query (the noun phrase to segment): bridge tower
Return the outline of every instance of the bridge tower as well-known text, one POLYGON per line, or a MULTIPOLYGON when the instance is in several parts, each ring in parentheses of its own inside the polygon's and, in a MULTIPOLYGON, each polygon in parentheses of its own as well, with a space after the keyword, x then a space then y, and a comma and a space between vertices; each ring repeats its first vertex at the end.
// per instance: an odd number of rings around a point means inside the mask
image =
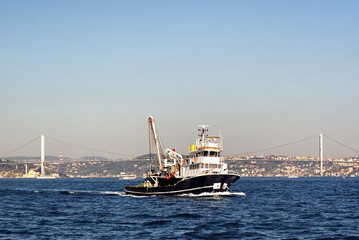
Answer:
POLYGON ((323 176, 323 134, 320 134, 319 137, 319 150, 320 166, 320 176, 323 176))
POLYGON ((41 176, 45 176, 45 170, 44 166, 45 156, 45 139, 44 135, 41 135, 41 176))

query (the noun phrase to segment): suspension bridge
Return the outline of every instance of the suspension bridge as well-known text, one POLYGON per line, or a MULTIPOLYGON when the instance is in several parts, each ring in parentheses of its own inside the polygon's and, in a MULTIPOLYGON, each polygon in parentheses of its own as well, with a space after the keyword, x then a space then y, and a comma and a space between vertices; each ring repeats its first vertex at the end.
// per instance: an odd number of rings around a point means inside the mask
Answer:
MULTIPOLYGON (((8 158, 11 159, 16 159, 16 161, 21 161, 21 163, 31 163, 35 160, 37 160, 41 157, 37 156, 33 157, 27 157, 31 154, 24 155, 24 153, 19 157, 14 157, 16 153, 27 148, 27 149, 31 149, 31 153, 36 148, 35 152, 39 152, 40 146, 39 142, 45 145, 45 138, 46 140, 46 158, 48 162, 75 162, 98 161, 120 161, 132 159, 137 157, 133 155, 113 152, 90 147, 83 146, 79 144, 73 143, 48 136, 41 135, 1 155, 0 154, 0 159, 8 158)), ((45 150, 45 146, 41 146, 41 152, 45 150)))
MULTIPOLYGON (((67 141, 61 140, 53 137, 41 135, 23 144, 0 155, 0 164, 39 164, 43 165, 46 158, 46 163, 59 164, 74 163, 119 162, 135 160, 137 156, 109 151, 85 146, 67 141), (30 156, 29 152, 33 152, 33 156, 30 156), (46 140, 46 151, 45 148, 45 138, 46 140), (3 160, 12 160, 10 162, 3 160), (22 155, 18 154, 22 151, 22 155), (41 154, 38 156, 39 151, 41 154)), ((359 150, 349 146, 333 138, 323 134, 319 134, 305 138, 271 147, 256 150, 232 155, 229 157, 232 159, 240 158, 242 156, 266 156, 270 155, 283 156, 302 156, 287 158, 293 161, 300 159, 301 160, 306 159, 320 162, 320 175, 323 175, 323 162, 328 161, 334 162, 339 161, 359 162, 359 150), (346 153, 350 152, 352 154, 338 158, 330 158, 325 156, 326 149, 329 144, 334 144, 345 150, 346 153), (304 156, 297 152, 304 148, 311 148, 313 155, 304 156), (281 154, 285 152, 288 154, 281 154)))

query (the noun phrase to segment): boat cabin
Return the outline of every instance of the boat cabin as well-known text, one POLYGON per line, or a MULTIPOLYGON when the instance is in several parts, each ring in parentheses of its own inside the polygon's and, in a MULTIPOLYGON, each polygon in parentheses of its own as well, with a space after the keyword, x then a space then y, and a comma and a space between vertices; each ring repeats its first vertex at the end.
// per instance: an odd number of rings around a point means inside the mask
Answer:
POLYGON ((222 145, 221 137, 217 136, 209 136, 204 134, 207 129, 203 128, 198 130, 201 130, 200 138, 197 140, 195 145, 190 145, 189 149, 189 153, 188 157, 183 160, 181 167, 181 177, 189 177, 197 175, 205 174, 218 173, 228 173, 227 164, 224 163, 221 157, 222 145))

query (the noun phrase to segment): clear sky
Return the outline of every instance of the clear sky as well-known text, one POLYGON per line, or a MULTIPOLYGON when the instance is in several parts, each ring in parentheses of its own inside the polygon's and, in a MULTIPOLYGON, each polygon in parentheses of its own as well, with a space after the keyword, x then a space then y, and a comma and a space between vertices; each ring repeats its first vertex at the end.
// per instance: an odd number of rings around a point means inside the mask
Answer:
MULTIPOLYGON (((148 153, 147 116, 154 115, 164 144, 168 147, 175 147, 184 154, 197 136, 197 124, 209 124, 211 133, 224 135, 224 154, 244 153, 279 145, 323 133, 359 150, 359 78, 359 1, 320 0, 312 1, 257 0, 215 1, 206 0, 156 1, 112 1, 68 0, 54 1, 0 0, 0 85, 1 89, 0 154, 7 152, 42 134, 82 145, 124 154, 138 155, 148 153)), ((359 154, 334 148, 326 149, 327 155, 334 155, 341 151, 348 155, 359 154)), ((302 155, 314 150, 302 148, 302 155)))

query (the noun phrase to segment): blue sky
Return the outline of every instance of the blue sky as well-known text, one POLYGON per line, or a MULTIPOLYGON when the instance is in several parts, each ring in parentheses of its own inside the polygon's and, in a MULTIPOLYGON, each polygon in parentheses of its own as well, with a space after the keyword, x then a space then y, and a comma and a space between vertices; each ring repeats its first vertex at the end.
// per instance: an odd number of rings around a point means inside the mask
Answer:
MULTIPOLYGON (((117 1, 4 1, 0 2, 0 48, 1 126, 0 153, 6 152, 41 134, 83 145, 120 153, 137 155, 147 153, 147 116, 154 116, 166 147, 175 147, 183 154, 196 137, 196 124, 209 124, 213 133, 222 132, 225 137, 225 154, 243 153, 287 143, 321 133, 326 134, 354 148, 359 148, 358 78, 359 74, 359 28, 359 1, 117 1)), ((334 146, 326 150, 327 155, 359 155, 344 149, 338 149, 334 146)), ((298 149, 303 154, 316 154, 317 149, 298 149)))

